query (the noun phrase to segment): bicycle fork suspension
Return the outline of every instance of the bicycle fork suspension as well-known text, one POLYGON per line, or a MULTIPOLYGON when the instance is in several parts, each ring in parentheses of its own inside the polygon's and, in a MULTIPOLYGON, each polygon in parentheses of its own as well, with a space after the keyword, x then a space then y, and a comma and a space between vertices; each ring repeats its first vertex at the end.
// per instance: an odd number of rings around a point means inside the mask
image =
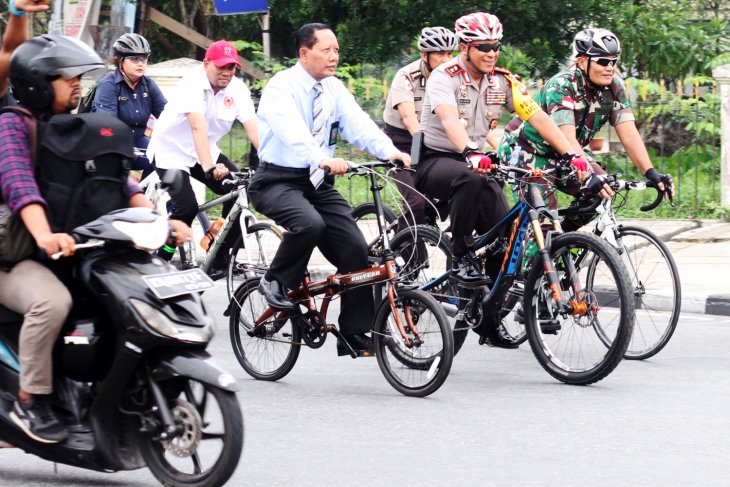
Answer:
MULTIPOLYGON (((556 268, 546 244, 542 229, 536 212, 533 209, 530 213, 530 222, 533 232, 540 259, 544 268, 544 272, 549 284, 553 299, 558 308, 559 312, 571 315, 585 316, 588 311, 588 306, 586 302, 583 298, 583 293, 578 274, 574 263, 571 258, 567 258, 563 259, 570 285, 573 289, 575 294, 575 300, 564 300, 562 294, 560 281, 558 277, 556 268)), ((557 224, 556 229, 561 229, 557 224)))

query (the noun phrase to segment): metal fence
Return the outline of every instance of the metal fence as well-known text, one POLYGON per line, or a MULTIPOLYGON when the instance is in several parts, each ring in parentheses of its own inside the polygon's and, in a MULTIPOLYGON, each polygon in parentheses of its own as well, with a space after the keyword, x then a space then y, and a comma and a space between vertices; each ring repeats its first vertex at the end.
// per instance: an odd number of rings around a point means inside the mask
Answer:
MULTIPOLYGON (((675 202, 684 212, 682 216, 714 217, 714 211, 720 208, 720 99, 715 86, 701 86, 699 82, 679 83, 670 91, 661 83, 631 79, 626 81, 626 88, 631 100, 638 127, 652 158, 655 167, 661 172, 671 173, 674 177, 676 192, 675 202)), ((347 84, 360 103, 376 121, 380 120, 390 81, 373 78, 349 79, 347 84)), ((607 163, 609 170, 637 178, 641 176, 626 156, 623 148, 613 129, 605 128, 598 136, 608 139, 598 154, 599 159, 607 163)), ((241 126, 220 143, 224 151, 235 159, 245 163, 248 146, 241 126)), ((356 159, 369 157, 343 143, 338 149, 343 157, 356 159)), ((358 190, 349 182, 345 188, 340 188, 346 196, 358 202, 358 190)), ((533 84, 535 90, 543 85, 541 81, 533 84)))

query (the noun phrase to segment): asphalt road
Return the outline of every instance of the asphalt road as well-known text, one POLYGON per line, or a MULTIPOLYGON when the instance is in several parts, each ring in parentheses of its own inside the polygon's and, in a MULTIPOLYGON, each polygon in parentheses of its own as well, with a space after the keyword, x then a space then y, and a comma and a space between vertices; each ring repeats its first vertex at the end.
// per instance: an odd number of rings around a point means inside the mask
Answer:
MULTIPOLYGON (((450 378, 436 394, 422 399, 403 397, 388 385, 373 359, 337 358, 333 339, 318 350, 303 350, 293 372, 275 384, 249 379, 238 365, 228 342, 227 323, 217 312, 219 331, 209 349, 222 365, 243 381, 244 390, 238 396, 245 416, 245 451, 230 485, 263 486, 369 486, 374 484, 408 486, 546 486, 689 485, 728 486, 730 467, 727 439, 730 428, 730 317, 684 314, 669 346, 654 358, 643 362, 624 361, 608 378, 590 387, 566 386, 554 380, 537 364, 527 343, 517 350, 498 350, 479 346, 473 333, 454 362, 450 378)), ((158 486, 149 470, 113 473, 92 472, 62 465, 57 466, 12 448, 0 450, 0 486, 158 486)), ((210 308, 221 311, 226 287, 220 284, 205 297, 210 308)))

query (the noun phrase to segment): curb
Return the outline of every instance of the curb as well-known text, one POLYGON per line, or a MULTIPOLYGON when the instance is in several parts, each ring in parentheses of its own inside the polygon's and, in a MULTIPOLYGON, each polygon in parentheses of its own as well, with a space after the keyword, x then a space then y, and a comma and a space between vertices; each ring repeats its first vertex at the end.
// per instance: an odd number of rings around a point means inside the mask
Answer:
POLYGON ((706 300, 705 313, 708 314, 717 315, 730 316, 730 295, 709 295, 706 300))

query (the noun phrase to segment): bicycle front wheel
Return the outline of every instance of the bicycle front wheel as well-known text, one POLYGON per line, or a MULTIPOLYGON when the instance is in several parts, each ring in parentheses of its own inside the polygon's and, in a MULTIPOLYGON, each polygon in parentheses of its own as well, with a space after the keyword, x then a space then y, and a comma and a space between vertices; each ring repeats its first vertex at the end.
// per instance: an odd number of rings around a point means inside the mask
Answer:
POLYGON ((256 326, 256 321, 268 307, 266 300, 258 290, 259 276, 244 281, 235 292, 231 304, 229 326, 230 338, 234 353, 241 366, 251 376, 260 380, 275 381, 287 375, 296 363, 300 350, 300 327, 292 321, 299 318, 291 318, 284 312, 279 312, 265 322, 256 326))
POLYGON ((616 251, 604 241, 594 235, 580 232, 570 232, 554 238, 549 250, 551 260, 556 271, 561 293, 571 301, 587 305, 585 311, 572 313, 558 310, 553 299, 553 292, 542 265, 533 265, 526 282, 524 304, 524 315, 529 342, 536 359, 550 375, 565 383, 584 385, 600 381, 612 372, 621 360, 628 346, 634 321, 634 307, 629 277, 616 251), (600 260, 605 268, 605 280, 587 279, 586 265, 579 265, 583 258, 600 260), (578 290, 570 283, 573 275, 579 280, 578 290))
MULTIPOLYGON (((619 253, 629 274, 633 293, 636 317, 632 337, 624 357, 628 359, 640 360, 652 357, 664 348, 672 337, 678 322, 681 306, 681 285, 677 267, 668 249, 658 236, 651 232, 642 228, 630 226, 620 226, 616 232, 619 253)), ((595 280, 599 279, 603 267, 598 259, 593 259, 588 274, 589 279, 595 280)))
POLYGON ((249 226, 246 237, 240 236, 231 249, 231 253, 226 274, 226 281, 228 294, 231 298, 235 289, 246 279, 257 276, 263 276, 270 265, 283 238, 283 233, 277 226, 268 223, 260 222, 249 226))
POLYGON ((444 312, 440 305, 428 293, 418 290, 402 290, 397 293, 395 312, 386 297, 382 302, 376 316, 373 338, 378 364, 387 381, 397 390, 407 396, 423 397, 431 394, 440 388, 448 376, 453 360, 453 337, 444 312), (410 345, 403 338, 396 323, 397 316, 403 325, 410 345))
POLYGON ((405 282, 416 284, 433 296, 442 306, 448 318, 454 322, 453 328, 454 338, 454 354, 458 353, 466 338, 470 326, 462 320, 456 321, 455 317, 459 314, 459 309, 468 301, 460 296, 460 290, 454 279, 450 277, 453 255, 452 247, 449 236, 444 233, 437 227, 430 225, 416 225, 400 231, 392 240, 391 246, 399 267, 399 278, 405 282))

